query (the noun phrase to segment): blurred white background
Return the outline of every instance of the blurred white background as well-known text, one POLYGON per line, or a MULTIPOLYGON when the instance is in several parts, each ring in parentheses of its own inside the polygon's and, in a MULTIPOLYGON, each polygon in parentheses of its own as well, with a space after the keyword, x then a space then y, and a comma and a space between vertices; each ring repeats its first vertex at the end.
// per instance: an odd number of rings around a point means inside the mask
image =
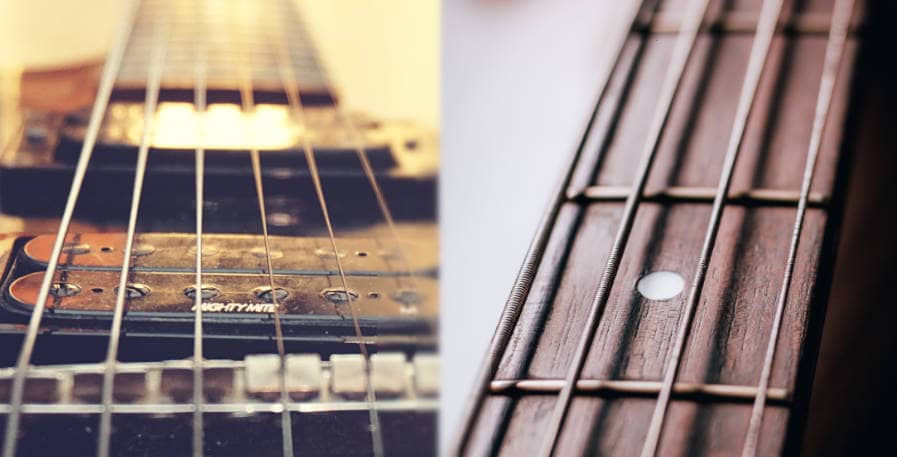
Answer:
POLYGON ((534 231, 572 150, 577 145, 596 96, 598 71, 607 61, 604 41, 622 25, 615 19, 624 2, 584 0, 444 0, 442 12, 442 155, 440 207, 442 248, 442 339, 443 381, 441 421, 442 449, 453 436, 473 381, 534 231))

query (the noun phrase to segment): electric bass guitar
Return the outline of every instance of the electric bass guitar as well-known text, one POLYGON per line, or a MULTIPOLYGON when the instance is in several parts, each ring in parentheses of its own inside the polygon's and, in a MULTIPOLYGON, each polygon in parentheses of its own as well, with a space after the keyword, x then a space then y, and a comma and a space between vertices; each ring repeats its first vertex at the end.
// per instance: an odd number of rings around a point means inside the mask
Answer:
POLYGON ((8 126, 0 160, 0 288, 0 416, 4 457, 43 455, 274 455, 434 455, 438 387, 435 197, 437 153, 436 134, 412 123, 381 120, 342 108, 293 1, 142 0, 130 2, 105 62, 71 68, 20 72, 3 92, 3 126, 8 126))

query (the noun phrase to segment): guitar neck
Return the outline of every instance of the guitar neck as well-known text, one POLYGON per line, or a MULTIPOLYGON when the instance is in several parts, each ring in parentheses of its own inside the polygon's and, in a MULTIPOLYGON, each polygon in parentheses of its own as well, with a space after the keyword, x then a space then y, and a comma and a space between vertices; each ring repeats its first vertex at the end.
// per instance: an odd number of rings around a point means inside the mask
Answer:
POLYGON ((711 2, 697 34, 640 190, 636 185, 665 88, 688 15, 685 2, 662 2, 657 11, 649 1, 633 17, 634 27, 623 40, 619 56, 563 184, 535 240, 503 314, 457 449, 462 455, 526 455, 537 449, 566 455, 742 455, 754 414, 761 413, 757 455, 775 455, 798 450, 829 284, 839 215, 842 162, 854 128, 848 117, 860 37, 853 32, 864 17, 862 2, 856 2, 851 23, 842 19, 847 34, 833 72, 825 69, 833 15, 831 2, 808 2, 783 8, 759 73, 750 64, 769 2, 711 2), (802 196, 802 186, 818 113, 822 79, 836 75, 821 133, 812 184, 802 196), (790 274, 788 264, 798 210, 804 214, 790 274), (788 287, 780 322, 775 319, 784 280, 788 287), (754 93, 743 91, 753 75, 760 77, 754 93), (773 341, 769 377, 763 371, 773 341), (764 377, 769 384, 755 408, 764 377), (572 395, 568 406, 562 404, 567 388, 572 395), (652 433, 657 432, 656 451, 651 450, 652 433), (734 134, 743 120, 743 138, 734 134), (730 162, 734 138, 737 160, 730 162), (724 178, 731 164, 731 184, 724 178), (749 115, 739 119, 747 103, 749 115), (628 203, 635 204, 627 221, 628 203))
POLYGON ((211 102, 221 99, 234 102, 240 85, 241 69, 247 71, 256 93, 283 93, 284 82, 279 59, 284 59, 293 71, 298 91, 306 103, 334 103, 335 96, 308 30, 294 2, 281 0, 241 1, 147 0, 140 3, 117 83, 117 95, 142 101, 142 87, 145 86, 153 40, 158 38, 153 30, 163 21, 169 26, 167 50, 162 80, 162 99, 192 99, 198 59, 204 59, 204 68, 211 102), (128 92, 135 92, 134 97, 127 97, 128 92))

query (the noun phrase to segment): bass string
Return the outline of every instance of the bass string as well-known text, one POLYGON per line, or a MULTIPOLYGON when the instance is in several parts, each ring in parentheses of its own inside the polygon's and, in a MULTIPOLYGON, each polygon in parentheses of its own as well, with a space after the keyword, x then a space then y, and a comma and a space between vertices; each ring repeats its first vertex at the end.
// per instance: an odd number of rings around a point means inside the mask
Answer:
POLYGON ((759 438, 775 354, 778 339, 788 298, 803 225, 817 161, 822 142, 822 138, 831 105, 846 44, 855 2, 854 0, 837 0, 833 7, 832 20, 824 57, 822 75, 815 109, 798 204, 780 291, 777 300, 760 378, 742 453, 742 457, 752 457, 757 455, 759 438))
POLYGON ((133 28, 138 4, 137 0, 129 0, 124 6, 125 15, 105 61, 86 131, 63 212, 39 291, 37 300, 33 308, 16 363, 16 368, 11 388, 10 399, 11 410, 8 414, 3 446, 3 457, 14 457, 16 452, 19 425, 24 395, 24 387, 42 318, 45 311, 53 279, 83 184, 98 135, 124 55, 133 28))
POLYGON ((375 392, 373 387, 370 357, 360 324, 356 308, 352 303, 352 296, 349 291, 348 284, 342 263, 340 259, 333 229, 313 150, 309 147, 305 147, 305 154, 311 173, 316 193, 323 213, 330 242, 337 264, 341 284, 345 295, 346 303, 349 309, 355 334, 358 340, 358 346, 364 361, 366 400, 368 407, 373 450, 375 456, 380 457, 384 456, 384 448, 378 410, 377 408, 375 392))
POLYGON ((558 443, 558 439, 572 401, 572 397, 609 296, 609 292, 619 269, 622 257, 633 226, 636 213, 641 201, 646 183, 655 160, 660 140, 667 124, 673 103, 681 85, 686 67, 694 48, 710 0, 690 0, 682 27, 678 36, 658 100, 647 135, 648 140, 644 147, 636 177, 626 201, 618 230, 595 295, 591 304, 588 317, 554 408, 539 455, 547 457, 554 453, 558 443))
MULTIPOLYGON (((411 263, 410 258, 403 242, 389 204, 376 176, 364 146, 364 136, 356 121, 352 118, 340 104, 334 104, 333 109, 336 117, 346 129, 353 140, 353 146, 367 180, 374 195, 378 209, 390 233, 404 277, 396 276, 396 281, 400 288, 407 287, 415 293, 419 291, 418 275, 411 263), (408 280, 407 285, 403 285, 403 278, 408 280)), ((285 20, 275 26, 278 31, 279 40, 274 40, 278 45, 275 54, 276 65, 282 81, 292 81, 292 89, 285 87, 288 101, 295 117, 300 125, 307 126, 305 111, 301 98, 301 89, 297 83, 298 79, 293 68, 292 56, 287 46, 287 37, 284 26, 285 20)), ((289 5, 285 3, 284 8, 289 10, 289 5)), ((288 15, 283 16, 288 19, 288 15)))
MULTIPOLYGON (((284 457, 293 457, 293 423, 289 408, 290 400, 286 385, 286 349, 283 339, 283 330, 280 315, 283 311, 283 306, 278 298, 274 280, 274 269, 271 257, 271 245, 268 233, 268 218, 265 203, 265 190, 262 181, 262 171, 261 160, 253 126, 246 124, 246 138, 252 170, 252 174, 262 231, 265 255, 265 267, 271 302, 274 306, 274 324, 275 342, 279 359, 278 378, 278 389, 280 394, 281 412, 281 442, 284 457)), ((247 115, 251 115, 255 110, 255 101, 253 91, 252 71, 248 63, 251 52, 243 42, 237 44, 239 57, 235 63, 238 80, 242 110, 247 115)), ((255 15, 257 10, 249 6, 247 13, 255 15)), ((232 3, 230 12, 232 19, 236 13, 232 3)))
POLYGON ((125 307, 126 297, 129 293, 129 274, 138 217, 151 139, 154 129, 154 120, 157 106, 169 35, 167 16, 163 14, 154 22, 151 55, 151 64, 148 70, 146 97, 144 103, 144 119, 143 130, 138 151, 123 257, 113 314, 102 385, 102 411, 100 419, 97 456, 108 457, 110 453, 111 433, 111 406, 113 399, 113 390, 120 337, 125 307))
POLYGON ((402 276, 396 276, 396 281, 400 288, 408 287, 415 295, 408 300, 418 300, 420 296, 417 274, 411 264, 410 258, 399 233, 387 200, 377 180, 364 146, 364 138, 356 123, 338 103, 334 108, 337 116, 350 133, 355 142, 355 150, 367 179, 375 196, 379 210, 386 223, 396 249, 399 262, 408 280, 408 286, 402 286, 402 276))
MULTIPOLYGON (((331 248, 333 252, 345 298, 350 314, 359 349, 364 361, 366 399, 368 410, 373 453, 377 457, 381 457, 385 454, 379 415, 376 402, 376 396, 372 381, 370 356, 359 321, 358 313, 353 303, 344 268, 340 257, 332 222, 312 144, 306 134, 302 136, 302 146, 309 168, 318 201, 321 208, 331 248)), ((278 39, 268 39, 277 45, 276 62, 290 108, 300 125, 308 126, 301 100, 295 73, 290 63, 291 58, 286 45, 286 37, 283 23, 279 23, 275 26, 278 31, 278 39)))
POLYGON ((655 407, 641 454, 642 457, 653 457, 656 453, 665 420, 673 386, 694 315, 698 298, 701 293, 719 228, 734 170, 741 147, 749 117, 754 105, 759 85, 783 7, 783 0, 764 0, 760 13, 760 18, 752 46, 743 84, 739 97, 732 130, 724 159, 722 172, 714 200, 708 225, 688 297, 680 318, 670 356, 670 361, 664 372, 663 382, 655 407))
POLYGON ((206 0, 197 0, 193 2, 194 10, 195 30, 200 31, 195 35, 196 61, 194 79, 194 102, 196 114, 196 126, 197 138, 195 152, 195 185, 196 203, 195 212, 196 228, 195 261, 196 279, 194 289, 194 316, 193 393, 192 398, 194 409, 192 420, 192 457, 202 457, 204 442, 204 419, 203 408, 204 394, 203 361, 203 316, 202 312, 203 290, 202 254, 203 250, 203 218, 204 194, 205 151, 204 147, 205 131, 203 120, 206 111, 207 67, 208 50, 205 40, 207 30, 205 12, 206 0))
MULTIPOLYGON (((292 432, 292 420, 289 404, 290 400, 286 385, 286 351, 283 336, 281 318, 282 308, 275 285, 267 219, 266 205, 261 170, 260 152, 255 137, 254 125, 246 124, 246 139, 249 150, 255 191, 259 212, 264 245, 266 277, 268 281, 271 301, 274 305, 275 310, 273 314, 275 333, 276 347, 279 358, 278 379, 281 409, 282 450, 285 457, 294 455, 294 450, 292 432)), ((246 115, 251 115, 255 111, 255 107, 251 69, 247 61, 251 50, 246 47, 246 42, 241 45, 235 46, 240 57, 235 65, 238 72, 239 89, 242 109, 246 115)), ((229 12, 233 18, 236 12, 232 3, 229 12)), ((247 13, 255 15, 257 11, 249 6, 247 13)))
POLYGON ((477 374, 473 389, 474 393, 464 406, 463 421, 451 443, 450 455, 460 455, 466 452, 479 415, 493 380, 507 348, 513 332, 517 325, 522 311, 523 304, 528 295, 553 230, 561 207, 567 200, 567 192, 584 152, 599 112, 606 101, 612 74, 619 69, 626 41, 637 24, 640 12, 648 5, 651 19, 657 10, 658 2, 642 1, 630 3, 624 15, 627 27, 620 33, 614 35, 607 47, 613 54, 609 64, 602 67, 602 71, 597 79, 598 83, 596 102, 587 123, 580 142, 567 161, 567 170, 558 183, 554 195, 545 214, 539 223, 537 231, 525 255, 523 264, 503 309, 496 332, 490 343, 486 358, 477 374))

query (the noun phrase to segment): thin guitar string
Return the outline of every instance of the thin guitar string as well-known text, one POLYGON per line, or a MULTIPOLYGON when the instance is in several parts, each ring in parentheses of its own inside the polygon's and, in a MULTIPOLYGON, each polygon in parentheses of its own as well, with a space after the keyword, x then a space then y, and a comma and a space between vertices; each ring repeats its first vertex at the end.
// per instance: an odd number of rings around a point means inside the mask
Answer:
POLYGON ((666 76, 658 98, 658 102, 647 134, 648 140, 644 147, 635 181, 626 201, 618 230, 589 312, 584 329, 554 408, 539 455, 548 457, 553 454, 572 399, 573 392, 583 367, 606 304, 610 290, 619 269, 621 258, 630 235, 637 210, 640 204, 646 183, 651 169, 676 96, 679 90, 687 64, 693 51, 710 0, 692 0, 688 5, 686 17, 678 36, 666 76))
POLYGON ((815 169, 830 108, 846 43, 854 7, 854 0, 836 0, 833 9, 832 20, 824 58, 823 69, 815 110, 798 205, 780 292, 778 296, 762 369, 743 450, 742 457, 752 457, 757 455, 759 438, 775 354, 791 283, 815 169))
POLYGON ((145 175, 151 138, 154 131, 154 121, 167 48, 169 27, 167 14, 162 13, 160 22, 154 22, 150 66, 148 70, 146 97, 144 104, 144 117, 143 130, 138 151, 132 196, 121 269, 108 345, 102 384, 102 404, 103 408, 100 419, 97 456, 108 457, 110 453, 111 435, 111 413, 110 406, 113 400, 113 390, 120 337, 125 309, 125 302, 128 291, 128 278, 145 175))
POLYGON ((134 25, 133 21, 136 13, 137 0, 129 0, 124 6, 124 18, 106 58, 84 139, 64 209, 35 304, 24 336, 13 377, 10 396, 11 411, 8 415, 4 434, 3 457, 15 457, 21 410, 24 397, 24 386, 30 366, 30 362, 55 273, 82 186, 114 84, 120 69, 124 53, 134 25))
MULTIPOLYGON (((274 317, 275 341, 279 358, 278 379, 281 408, 282 449, 284 457, 292 457, 294 453, 292 430, 292 419, 289 407, 290 400, 286 385, 286 351, 283 336, 281 319, 280 315, 283 311, 282 305, 278 300, 271 254, 264 190, 262 179, 259 147, 256 143, 255 130, 255 124, 247 126, 247 145, 250 149, 250 158, 263 236, 267 279, 268 279, 271 300, 275 307, 274 317)), ((252 78, 250 69, 246 62, 248 50, 244 48, 238 51, 240 58, 236 65, 239 72, 240 95, 243 112, 250 117, 255 109, 252 78)), ((233 6, 229 13, 234 14, 233 6)))
POLYGON ((192 398, 194 406, 193 418, 192 447, 193 457, 202 457, 204 442, 204 420, 203 405, 204 397, 203 364, 203 316, 202 312, 203 290, 202 256, 203 246, 203 229, 205 138, 204 117, 206 110, 207 63, 208 53, 206 42, 207 30, 205 12, 206 0, 194 0, 195 28, 200 31, 196 37, 197 50, 194 80, 194 101, 196 116, 197 141, 195 151, 196 235, 195 254, 196 284, 194 290, 194 344, 193 367, 193 393, 192 398))
POLYGON ((580 143, 567 161, 568 165, 567 170, 556 185, 554 196, 540 222, 526 253, 516 280, 503 309, 497 328, 490 342, 488 352, 475 378, 473 393, 465 404, 462 415, 463 423, 458 427, 449 449, 448 455, 462 455, 466 450, 490 386, 507 347, 513 331, 517 325, 524 301, 529 292, 538 267, 542 259, 557 216, 566 199, 567 190, 595 122, 599 109, 603 105, 611 80, 611 76, 619 64, 626 42, 637 22, 639 13, 647 2, 631 2, 623 15, 626 19, 627 27, 620 33, 614 35, 608 45, 614 54, 610 60, 611 64, 602 67, 601 72, 597 78, 598 84, 596 101, 593 110, 584 130, 580 143))
MULTIPOLYGON (((310 171, 318 201, 322 211, 331 246, 337 266, 341 283, 350 313, 354 330, 364 362, 365 378, 366 402, 368 406, 370 429, 372 441, 372 449, 375 457, 381 457, 385 455, 381 426, 376 400, 376 396, 371 377, 371 366, 370 357, 355 307, 352 303, 352 298, 336 242, 333 226, 314 154, 314 149, 307 135, 303 135, 302 146, 310 171)), ((308 126, 299 94, 297 81, 286 46, 286 38, 283 24, 279 24, 280 40, 273 40, 279 45, 276 54, 277 63, 286 96, 291 109, 294 115, 301 125, 308 126)))
POLYGON ((749 117, 752 111, 757 92, 782 9, 783 0, 765 0, 760 12, 758 27, 752 46, 747 68, 734 119, 733 127, 723 164, 723 169, 715 196, 705 237, 688 298, 679 321, 676 336, 671 352, 669 364, 665 371, 663 382, 652 417, 641 455, 643 457, 653 457, 656 453, 665 420, 673 385, 681 359, 683 350, 706 275, 720 224, 735 166, 741 147, 749 117))
POLYGON ((306 148, 305 153, 311 172, 317 196, 323 212, 332 249, 334 252, 341 282, 345 295, 355 333, 358 340, 358 345, 364 361, 366 397, 368 407, 373 449, 375 457, 382 457, 384 453, 381 428, 371 376, 372 375, 370 357, 359 322, 357 311, 352 303, 352 297, 349 290, 344 269, 340 260, 333 230, 314 154, 312 149, 306 148))
MULTIPOLYGON (((397 250, 399 262, 403 271, 407 276, 410 289, 415 292, 419 291, 418 276, 410 261, 410 257, 403 243, 386 197, 377 179, 364 146, 364 137, 357 123, 340 104, 334 104, 333 109, 341 124, 345 126, 354 142, 354 149, 377 202, 378 209, 386 224, 397 250)), ((292 57, 285 45, 286 36, 282 28, 281 30, 284 34, 279 47, 280 58, 287 62, 291 61, 292 57)), ((301 98, 297 92, 295 101, 297 106, 302 107, 301 98)), ((288 0, 284 0, 284 6, 289 9, 288 0)), ((401 286, 401 278, 397 276, 397 283, 401 286)))

